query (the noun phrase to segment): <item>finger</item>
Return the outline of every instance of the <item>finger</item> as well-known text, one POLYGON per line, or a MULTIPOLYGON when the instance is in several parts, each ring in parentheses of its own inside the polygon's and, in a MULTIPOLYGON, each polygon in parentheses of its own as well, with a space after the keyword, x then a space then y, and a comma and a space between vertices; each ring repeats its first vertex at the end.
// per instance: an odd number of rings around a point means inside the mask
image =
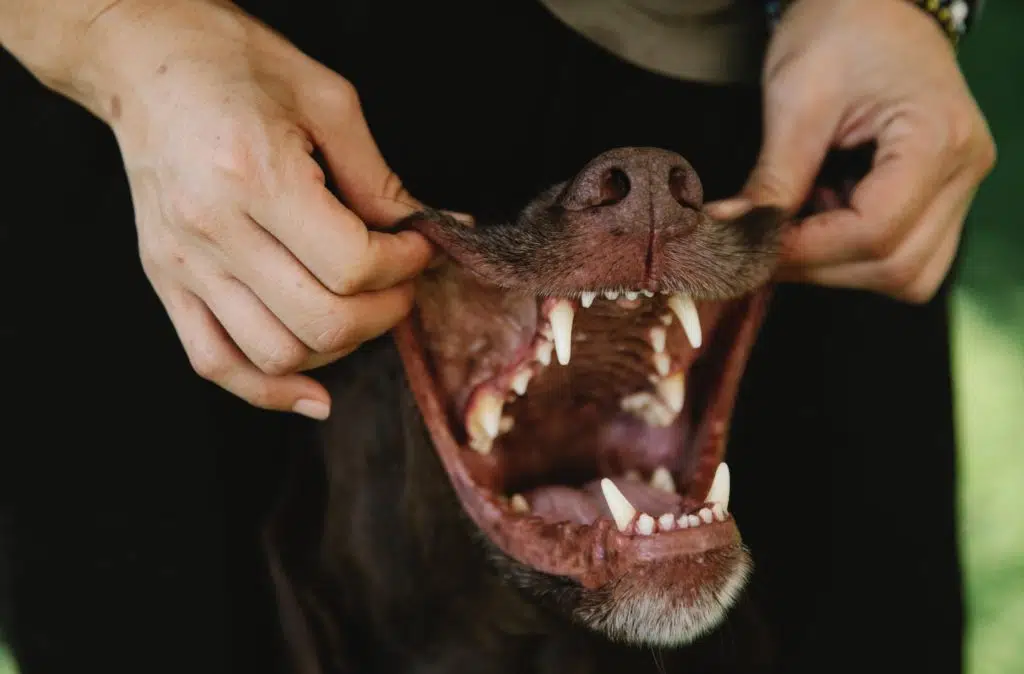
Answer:
MULTIPOLYGON (((922 303, 932 299, 948 275, 962 238, 963 227, 953 227, 948 230, 945 238, 916 281, 905 291, 905 297, 908 301, 922 303)), ((969 210, 969 206, 964 212, 964 219, 969 210)))
POLYGON ((248 243, 234 247, 234 253, 221 255, 221 262, 230 274, 246 285, 259 299, 294 335, 316 353, 329 353, 350 348, 387 331, 410 311, 413 299, 412 283, 401 283, 385 290, 373 290, 347 297, 339 297, 326 289, 280 243, 254 223, 250 222, 248 243))
POLYGON ((266 374, 275 375, 292 374, 305 362, 310 354, 309 348, 293 334, 264 304, 250 289, 236 279, 197 270, 197 278, 193 289, 210 310, 234 342, 252 363, 266 374))
POLYGON ((882 260, 888 258, 913 226, 921 219, 922 213, 943 183, 954 171, 942 165, 940 152, 920 142, 899 142, 897 147, 880 148, 874 165, 868 175, 854 188, 850 201, 850 208, 821 212, 806 219, 786 232, 783 258, 786 264, 814 266, 837 265, 859 261, 882 260))
POLYGON ((931 296, 923 293, 934 292, 934 288, 929 289, 919 280, 939 250, 945 252, 950 246, 947 240, 951 229, 954 233, 953 251, 945 261, 947 266, 951 263, 966 214, 973 196, 973 189, 965 187, 964 180, 960 179, 948 185, 925 213, 923 217, 891 254, 883 260, 860 261, 833 266, 827 265, 812 267, 787 267, 780 276, 780 280, 800 281, 830 286, 866 289, 881 292, 896 298, 914 302, 925 301, 931 296))
POLYGON ((326 390, 311 378, 301 375, 272 376, 259 371, 233 343, 207 307, 197 296, 179 286, 154 281, 153 285, 170 318, 194 370, 202 377, 255 406, 272 410, 290 410, 315 419, 325 419, 330 413, 330 399, 326 390))
POLYGON ((813 84, 815 75, 791 69, 770 79, 767 84, 764 117, 764 138, 758 159, 741 195, 757 205, 773 205, 781 207, 789 212, 796 212, 807 197, 838 129, 843 106, 834 104, 827 90, 813 84))
POLYGON ((422 208, 422 204, 410 195, 395 172, 388 166, 368 127, 357 92, 351 84, 332 73, 326 86, 310 88, 300 105, 307 119, 307 127, 315 142, 322 152, 335 182, 346 201, 360 217, 378 227, 386 227, 422 208))
POLYGON ((274 194, 253 200, 248 211, 249 216, 282 244, 332 293, 346 295, 388 288, 418 275, 426 266, 434 253, 433 246, 419 233, 412 231, 393 233, 369 231, 358 217, 338 201, 325 185, 322 173, 313 158, 297 150, 282 162, 280 187, 274 194))

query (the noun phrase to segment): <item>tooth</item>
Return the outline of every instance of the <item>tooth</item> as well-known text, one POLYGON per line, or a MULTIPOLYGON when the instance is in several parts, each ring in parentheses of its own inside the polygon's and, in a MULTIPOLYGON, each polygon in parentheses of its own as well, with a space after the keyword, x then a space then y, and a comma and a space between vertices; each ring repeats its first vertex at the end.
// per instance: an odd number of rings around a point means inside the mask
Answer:
POLYGON ((530 512, 530 506, 524 497, 520 494, 516 494, 512 496, 510 503, 513 511, 519 513, 526 513, 530 512))
POLYGON ((657 385, 658 392, 663 401, 675 412, 679 412, 683 409, 685 392, 684 387, 684 379, 681 371, 659 381, 657 385))
POLYGON ((653 326, 649 332, 649 337, 653 350, 657 353, 661 353, 665 351, 667 339, 667 330, 661 326, 653 326))
POLYGON ((603 478, 601 482, 601 488, 607 504, 619 531, 625 531, 636 514, 635 509, 611 480, 607 478, 603 478))
POLYGON ((636 300, 638 297, 638 293, 635 291, 625 291, 624 295, 627 300, 636 300))
POLYGON ((651 291, 647 290, 642 290, 641 293, 647 298, 652 298, 655 294, 651 291))
POLYGON ((658 518, 658 523, 660 531, 670 531, 675 528, 675 517, 670 513, 665 513, 658 518))
POLYGON ((669 354, 662 352, 653 354, 653 360, 655 368, 658 374, 664 377, 669 374, 671 367, 671 358, 669 354))
POLYGON ((527 367, 520 370, 516 373, 511 381, 511 387, 520 397, 526 393, 528 385, 533 375, 533 373, 531 369, 527 367))
POLYGON ((499 433, 507 433, 512 430, 514 425, 514 421, 513 417, 509 416, 503 416, 500 421, 499 426, 499 433))
POLYGON ((654 533, 655 520, 649 515, 644 513, 639 516, 636 526, 636 531, 642 535, 650 535, 654 533))
POLYGON ((470 413, 469 426, 470 434, 478 438, 482 436, 491 439, 496 438, 499 432, 504 401, 495 391, 485 390, 476 400, 470 413))
POLYGON ((609 300, 613 300, 617 299, 619 295, 619 291, 604 291, 604 297, 609 300))
POLYGON ((678 293, 671 296, 668 301, 668 305, 679 319, 686 334, 688 339, 694 348, 699 348, 702 342, 701 329, 698 312, 692 298, 688 295, 684 293, 678 293))
POLYGON ((542 340, 537 343, 535 350, 535 356, 538 362, 545 366, 550 365, 552 353, 555 345, 551 342, 546 340, 542 340))
POLYGON ((715 503, 711 509, 713 514, 718 521, 725 521, 726 515, 725 511, 721 503, 715 503))
POLYGON ((707 502, 722 504, 723 509, 727 510, 729 502, 730 494, 731 478, 729 469, 726 463, 722 462, 718 466, 707 496, 705 500, 707 502))
POLYGON ((469 443, 470 448, 479 453, 487 456, 491 452, 494 439, 483 435, 479 436, 475 436, 471 435, 469 443))
POLYGON ((698 514, 701 520, 705 523, 709 524, 714 521, 714 516, 712 512, 709 508, 703 508, 699 510, 698 514))
POLYGON ((684 528, 684 529, 689 527, 689 520, 687 515, 684 514, 679 516, 677 523, 678 528, 684 528))
POLYGON ((659 319, 664 326, 667 327, 671 326, 673 322, 673 313, 667 313, 660 316, 659 319))
POLYGON ((641 482, 642 478, 639 472, 635 470, 631 469, 626 471, 623 476, 626 480, 633 482, 641 482))
POLYGON ((701 518, 694 514, 689 514, 687 517, 690 527, 696 527, 700 526, 701 522, 701 518))
POLYGON ((560 299, 550 311, 549 316, 558 360, 561 365, 567 365, 570 361, 571 344, 574 309, 568 301, 560 299))
POLYGON ((670 473, 667 468, 663 466, 659 466, 653 473, 650 480, 650 486, 664 491, 670 493, 676 493, 674 481, 670 473))
POLYGON ((593 302, 596 297, 597 293, 588 291, 581 293, 581 303, 582 307, 587 308, 591 307, 593 302))
POLYGON ((630 412, 650 425, 661 427, 667 427, 676 419, 676 413, 667 407, 666 403, 647 391, 642 391, 623 397, 620 402, 620 408, 624 411, 630 412))

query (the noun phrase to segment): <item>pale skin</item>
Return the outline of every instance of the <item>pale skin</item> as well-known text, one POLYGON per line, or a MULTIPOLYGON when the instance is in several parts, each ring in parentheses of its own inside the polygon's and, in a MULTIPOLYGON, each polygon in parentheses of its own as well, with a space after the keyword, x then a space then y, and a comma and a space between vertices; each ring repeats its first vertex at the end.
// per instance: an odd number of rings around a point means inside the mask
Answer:
MULTIPOLYGON (((331 408, 327 391, 303 372, 338 359, 397 324, 412 308, 412 282, 436 253, 418 233, 369 231, 367 223, 383 229, 419 207, 378 151, 351 84, 224 0, 0 0, 0 42, 47 86, 82 105, 110 126, 120 146, 131 190, 143 269, 163 304, 196 372, 253 405, 325 419, 331 408), (311 152, 319 148, 349 208, 332 197, 311 152)), ((795 210, 805 200, 828 148, 878 140, 877 164, 853 194, 852 208, 821 213, 789 231, 782 279, 874 291, 913 303, 930 300, 950 268, 974 192, 995 163, 995 146, 986 123, 961 74, 953 50, 932 19, 904 0, 800 0, 786 15, 771 42, 765 69, 765 142, 755 171, 739 197, 713 206, 722 216, 740 212, 753 203, 773 203, 795 210)))

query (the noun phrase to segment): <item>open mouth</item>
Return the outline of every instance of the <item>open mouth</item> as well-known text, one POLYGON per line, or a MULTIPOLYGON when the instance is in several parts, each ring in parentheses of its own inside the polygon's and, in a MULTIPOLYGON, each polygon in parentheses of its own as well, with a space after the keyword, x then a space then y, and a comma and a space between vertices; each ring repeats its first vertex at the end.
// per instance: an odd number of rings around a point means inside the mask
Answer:
MULTIPOLYGON (((452 261, 425 274, 418 284, 416 312, 395 331, 407 375, 435 447, 467 514, 499 550, 531 570, 572 580, 590 591, 626 585, 664 594, 666 611, 687 612, 687 627, 649 637, 657 641, 687 640, 716 622, 743 585, 750 563, 729 509, 730 474, 723 457, 729 422, 740 379, 770 294, 768 280, 777 245, 779 214, 766 209, 732 222, 715 222, 701 211, 700 181, 681 157, 661 150, 626 148, 598 156, 573 179, 542 194, 513 224, 465 226, 431 212, 418 217, 416 226, 445 250, 452 261), (702 610, 703 621, 689 613, 702 610)), ((619 637, 644 639, 619 628, 619 637)))

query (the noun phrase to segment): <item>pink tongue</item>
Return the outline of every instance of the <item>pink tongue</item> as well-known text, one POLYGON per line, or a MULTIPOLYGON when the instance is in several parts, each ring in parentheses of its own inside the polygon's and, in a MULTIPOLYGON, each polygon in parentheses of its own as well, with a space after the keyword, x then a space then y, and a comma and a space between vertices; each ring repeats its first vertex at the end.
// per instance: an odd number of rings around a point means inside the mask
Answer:
MULTIPOLYGON (((601 516, 612 517, 597 479, 579 488, 555 485, 540 487, 525 494, 533 513, 550 521, 568 521, 580 524, 590 524, 601 516)), ((645 482, 629 480, 623 477, 617 477, 612 480, 638 512, 645 512, 654 517, 670 512, 677 516, 681 513, 681 496, 651 486, 645 482)))

